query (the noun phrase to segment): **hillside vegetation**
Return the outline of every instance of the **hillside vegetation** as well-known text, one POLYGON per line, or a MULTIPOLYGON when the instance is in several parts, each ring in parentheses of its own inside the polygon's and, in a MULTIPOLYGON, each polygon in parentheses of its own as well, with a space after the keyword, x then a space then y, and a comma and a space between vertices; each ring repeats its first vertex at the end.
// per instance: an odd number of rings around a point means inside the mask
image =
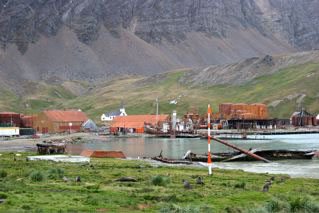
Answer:
POLYGON ((292 112, 303 107, 313 113, 319 113, 319 63, 313 62, 287 67, 270 74, 261 75, 247 82, 241 84, 235 85, 230 84, 212 85, 208 83, 195 85, 189 82, 181 80, 194 70, 188 69, 182 69, 147 77, 126 76, 91 86, 80 82, 72 82, 60 84, 50 84, 46 82, 34 83, 36 82, 29 82, 23 95, 16 95, 16 93, 3 89, 0 96, 0 109, 3 111, 10 111, 23 112, 27 114, 31 114, 36 113, 44 109, 80 109, 84 111, 94 119, 99 121, 99 116, 103 113, 109 111, 116 110, 122 102, 125 104, 128 114, 152 114, 156 113, 156 99, 158 96, 159 102, 159 109, 160 113, 171 113, 174 109, 181 115, 190 110, 195 109, 201 113, 206 111, 207 104, 212 104, 214 112, 216 112, 220 103, 230 102, 237 103, 264 103, 268 105, 271 117, 288 118, 292 112), (170 104, 170 100, 176 100, 177 104, 170 104), (81 90, 86 92, 77 92, 81 90), (71 84, 74 86, 66 86, 71 84))
POLYGON ((96 119, 103 112, 116 109, 123 100, 129 114, 156 113, 156 97, 159 97, 159 107, 160 113, 170 113, 175 109, 181 115, 191 109, 197 109, 200 113, 204 113, 208 103, 212 104, 215 113, 220 103, 228 102, 241 103, 264 103, 268 105, 272 117, 284 118, 288 118, 294 110, 298 110, 301 106, 313 113, 319 113, 319 63, 308 63, 301 65, 285 68, 273 74, 260 76, 242 85, 204 85, 195 87, 184 83, 180 83, 179 79, 191 70, 179 70, 147 78, 125 78, 119 79, 107 84, 97 86, 93 92, 89 95, 76 98, 63 104, 63 106, 71 106, 84 109, 96 119), (178 100, 176 105, 168 103, 171 100, 178 100))

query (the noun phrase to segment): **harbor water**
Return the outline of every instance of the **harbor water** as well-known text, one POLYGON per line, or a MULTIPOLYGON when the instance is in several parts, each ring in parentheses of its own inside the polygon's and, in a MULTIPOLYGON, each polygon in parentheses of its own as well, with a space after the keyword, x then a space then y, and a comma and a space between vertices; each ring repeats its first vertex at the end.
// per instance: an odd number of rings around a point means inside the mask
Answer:
MULTIPOLYGON (((86 149, 97 150, 119 150, 124 152, 127 157, 137 158, 140 157, 152 157, 160 155, 161 150, 164 157, 175 159, 180 159, 189 150, 195 153, 202 154, 207 153, 207 140, 199 139, 180 139, 158 138, 108 138, 100 141, 98 140, 93 140, 83 144, 78 144, 72 145, 71 149, 79 152, 86 149)), ((244 162, 214 163, 215 167, 230 169, 241 169, 245 171, 261 173, 284 174, 288 174, 293 177, 302 177, 319 178, 319 160, 288 160, 286 161, 278 161, 268 164, 260 162, 244 162)), ((229 142, 246 149, 252 148, 265 149, 278 149, 301 150, 319 150, 319 134, 302 134, 300 135, 268 135, 262 138, 262 140, 229 140, 229 142)), ((211 146, 213 152, 232 152, 232 149, 213 141, 211 146)))

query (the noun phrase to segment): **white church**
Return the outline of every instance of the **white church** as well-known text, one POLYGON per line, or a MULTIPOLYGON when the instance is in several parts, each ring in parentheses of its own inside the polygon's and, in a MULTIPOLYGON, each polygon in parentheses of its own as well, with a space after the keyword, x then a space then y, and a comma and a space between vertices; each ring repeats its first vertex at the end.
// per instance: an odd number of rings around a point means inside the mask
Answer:
POLYGON ((118 111, 115 111, 107 113, 101 115, 101 121, 112 121, 115 117, 122 116, 127 116, 127 114, 125 110, 125 107, 123 106, 122 105, 118 111))

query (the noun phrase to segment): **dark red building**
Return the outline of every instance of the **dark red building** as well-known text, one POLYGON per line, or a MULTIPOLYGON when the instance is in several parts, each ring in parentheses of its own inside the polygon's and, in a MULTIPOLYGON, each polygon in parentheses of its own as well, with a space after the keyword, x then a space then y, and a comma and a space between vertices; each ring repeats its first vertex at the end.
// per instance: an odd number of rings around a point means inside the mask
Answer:
POLYGON ((27 128, 32 128, 33 126, 33 120, 35 116, 33 116, 21 115, 21 117, 22 127, 27 128))
POLYGON ((294 112, 290 119, 293 126, 313 126, 317 125, 316 118, 317 117, 309 113, 303 109, 299 112, 294 112))
POLYGON ((0 126, 8 126, 21 127, 22 125, 21 115, 17 113, 11 112, 1 112, 0 115, 0 126))

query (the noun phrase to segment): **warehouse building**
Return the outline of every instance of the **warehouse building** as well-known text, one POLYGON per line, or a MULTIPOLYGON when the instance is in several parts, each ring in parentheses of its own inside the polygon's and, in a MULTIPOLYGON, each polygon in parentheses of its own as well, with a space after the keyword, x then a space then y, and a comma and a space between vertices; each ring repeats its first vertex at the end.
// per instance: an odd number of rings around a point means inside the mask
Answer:
POLYGON ((236 104, 230 103, 219 104, 219 112, 212 116, 215 120, 223 121, 223 127, 225 123, 228 129, 259 129, 276 128, 276 121, 269 119, 268 109, 266 105, 257 103, 255 104, 250 104, 238 103, 236 104))
POLYGON ((129 116, 125 116, 115 117, 111 125, 110 130, 113 133, 121 132, 138 133, 144 133, 144 126, 145 124, 149 124, 155 127, 157 123, 160 123, 168 120, 170 115, 127 115, 129 116))
POLYGON ((22 124, 21 115, 17 113, 13 112, 1 112, 0 115, 0 126, 5 127, 21 127, 22 124))
POLYGON ((62 110, 47 110, 49 111, 44 111, 40 113, 34 118, 33 123, 33 128, 38 132, 43 134, 50 133, 75 132, 78 132, 82 130, 82 124, 88 120, 88 117, 82 111, 74 110, 60 111, 62 110))

